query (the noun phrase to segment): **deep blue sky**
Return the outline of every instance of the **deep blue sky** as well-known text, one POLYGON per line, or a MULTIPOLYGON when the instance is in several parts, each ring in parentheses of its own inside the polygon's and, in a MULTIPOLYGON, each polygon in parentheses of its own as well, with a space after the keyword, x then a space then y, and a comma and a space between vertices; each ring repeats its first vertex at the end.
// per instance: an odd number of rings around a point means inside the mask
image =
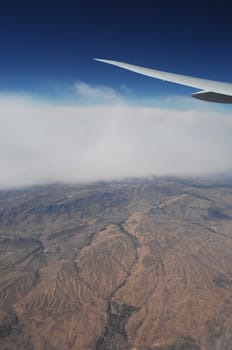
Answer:
POLYGON ((228 0, 195 1, 135 0, 110 0, 42 1, 9 0, 0 2, 0 92, 26 92, 45 96, 59 95, 64 87, 70 86, 77 81, 83 81, 95 85, 107 85, 117 89, 124 85, 132 88, 136 95, 150 96, 158 94, 169 94, 173 93, 191 95, 192 89, 167 84, 91 60, 95 57, 109 58, 172 72, 187 74, 212 79, 232 82, 232 47, 231 43, 232 25, 232 3, 228 0))

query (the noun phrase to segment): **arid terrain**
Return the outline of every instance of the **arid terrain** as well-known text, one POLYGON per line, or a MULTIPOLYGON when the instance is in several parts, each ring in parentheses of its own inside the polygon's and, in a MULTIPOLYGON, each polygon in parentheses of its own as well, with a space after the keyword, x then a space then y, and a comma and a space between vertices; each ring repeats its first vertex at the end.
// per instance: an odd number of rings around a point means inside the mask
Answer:
POLYGON ((0 191, 0 350, 6 350, 174 350, 232 350, 232 181, 224 179, 193 179, 154 178, 78 186, 70 185, 51 185, 11 191, 0 191))

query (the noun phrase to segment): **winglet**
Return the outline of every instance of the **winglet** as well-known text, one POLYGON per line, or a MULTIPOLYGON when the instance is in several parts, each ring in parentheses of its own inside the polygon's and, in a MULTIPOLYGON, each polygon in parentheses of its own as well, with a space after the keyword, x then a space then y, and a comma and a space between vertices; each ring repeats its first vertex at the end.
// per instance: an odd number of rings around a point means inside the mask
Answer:
POLYGON ((111 62, 115 62, 114 61, 103 59, 98 58, 94 58, 93 60, 105 63, 110 64, 114 64, 111 62))

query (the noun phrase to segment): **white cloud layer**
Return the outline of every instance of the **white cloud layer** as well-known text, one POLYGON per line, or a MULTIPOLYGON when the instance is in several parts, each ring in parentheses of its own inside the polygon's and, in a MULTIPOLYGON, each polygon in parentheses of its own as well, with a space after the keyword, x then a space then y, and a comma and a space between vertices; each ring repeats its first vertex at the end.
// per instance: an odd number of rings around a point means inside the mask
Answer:
MULTIPOLYGON (((27 97, 1 95, 0 100, 0 188, 4 188, 52 182, 76 182, 114 179, 132 176, 163 175, 182 175, 213 174, 221 172, 230 171, 232 167, 231 151, 232 147, 232 116, 228 113, 194 110, 180 111, 176 110, 130 106, 118 100, 105 105, 85 106, 56 106, 27 97)), ((105 90, 92 88, 86 84, 77 88, 85 94, 102 94, 105 90)), ((106 95, 112 91, 106 90, 106 95)))

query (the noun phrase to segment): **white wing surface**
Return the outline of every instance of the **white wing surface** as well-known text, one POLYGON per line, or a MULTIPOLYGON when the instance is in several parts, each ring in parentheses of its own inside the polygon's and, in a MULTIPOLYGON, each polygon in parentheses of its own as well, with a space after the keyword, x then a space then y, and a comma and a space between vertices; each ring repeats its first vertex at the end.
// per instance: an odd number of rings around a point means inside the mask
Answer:
POLYGON ((141 74, 147 76, 170 82, 196 88, 201 90, 192 94, 193 97, 201 100, 213 102, 226 103, 232 103, 232 83, 228 83, 199 78, 177 74, 146 68, 122 62, 112 60, 100 59, 96 59, 94 60, 117 66, 121 68, 141 74))

